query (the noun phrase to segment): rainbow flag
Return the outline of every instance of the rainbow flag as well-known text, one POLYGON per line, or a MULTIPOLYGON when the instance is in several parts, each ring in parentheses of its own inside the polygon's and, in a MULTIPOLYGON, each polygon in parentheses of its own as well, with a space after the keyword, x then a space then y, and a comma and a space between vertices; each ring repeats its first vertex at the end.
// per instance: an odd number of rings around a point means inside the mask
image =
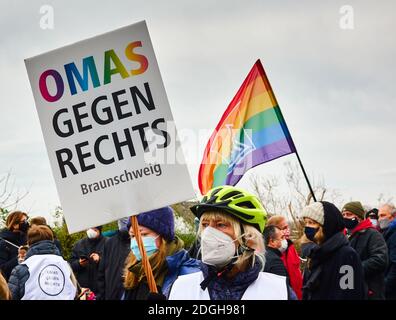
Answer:
POLYGON ((206 146, 198 177, 199 187, 202 194, 219 185, 235 185, 247 170, 258 165, 295 152, 295 147, 290 134, 260 60, 257 61, 226 110, 206 146))

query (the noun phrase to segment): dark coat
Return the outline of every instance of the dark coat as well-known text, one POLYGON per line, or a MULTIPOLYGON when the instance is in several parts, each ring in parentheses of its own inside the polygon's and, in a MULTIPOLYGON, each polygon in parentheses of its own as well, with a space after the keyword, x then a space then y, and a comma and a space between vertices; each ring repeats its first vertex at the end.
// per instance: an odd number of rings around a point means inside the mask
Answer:
MULTIPOLYGON (((12 300, 20 300, 24 296, 25 292, 25 284, 28 279, 30 275, 29 271, 28 266, 24 264, 20 264, 15 267, 12 271, 11 275, 9 279, 8 285, 12 295, 12 300)), ((49 254, 60 255, 60 253, 54 242, 49 240, 43 240, 45 241, 40 241, 32 245, 29 249, 26 254, 25 260, 32 256, 37 255, 44 255, 49 254)))
POLYGON ((324 236, 323 242, 311 250, 308 272, 304 275, 303 300, 361 300, 367 298, 362 264, 356 251, 351 247, 347 238, 343 233, 345 227, 342 215, 337 207, 333 204, 322 200, 323 208, 324 222, 322 227, 324 236))
POLYGON ((98 289, 97 300, 120 300, 124 290, 123 285, 123 280, 122 278, 126 259, 130 251, 130 237, 127 231, 117 231, 117 233, 105 242, 104 246, 103 255, 99 262, 98 279, 98 289))
POLYGON ((88 266, 83 267, 79 264, 79 260, 80 256, 84 255, 88 257, 93 253, 96 253, 100 256, 100 260, 103 256, 104 245, 107 239, 101 235, 97 238, 93 239, 85 238, 77 242, 74 247, 72 251, 72 255, 70 261, 71 266, 75 274, 80 286, 84 288, 88 288, 96 294, 98 290, 97 284, 99 263, 90 260, 88 266))
POLYGON ((277 249, 272 248, 270 247, 266 247, 264 272, 272 273, 277 275, 284 276, 288 279, 288 284, 289 282, 289 276, 283 262, 281 258, 281 252, 277 249))
POLYGON ((389 264, 385 274, 385 291, 386 299, 390 299, 395 300, 396 298, 396 219, 390 225, 384 232, 383 235, 385 239, 388 248, 389 264))
POLYGON ((359 257, 355 250, 350 245, 343 233, 339 232, 313 251, 311 257, 311 265, 309 268, 309 273, 306 277, 303 289, 303 300, 359 300, 366 299, 366 290, 364 282, 363 268, 359 257), (341 284, 349 271, 344 271, 343 266, 350 266, 353 278, 353 287, 349 289, 342 288, 341 284))
MULTIPOLYGON (((18 249, 0 238, 0 269, 5 279, 8 280, 12 271, 14 267, 18 265, 18 258, 17 260, 18 253, 18 249)), ((26 245, 26 234, 18 232, 12 232, 6 228, 0 231, 0 237, 13 243, 18 246, 26 245)))
POLYGON ((359 256, 363 266, 364 276, 368 292, 368 297, 370 300, 385 299, 385 287, 384 274, 387 268, 388 262, 388 250, 385 241, 380 233, 374 228, 369 220, 364 220, 353 231, 349 239, 351 247, 355 249, 359 256))

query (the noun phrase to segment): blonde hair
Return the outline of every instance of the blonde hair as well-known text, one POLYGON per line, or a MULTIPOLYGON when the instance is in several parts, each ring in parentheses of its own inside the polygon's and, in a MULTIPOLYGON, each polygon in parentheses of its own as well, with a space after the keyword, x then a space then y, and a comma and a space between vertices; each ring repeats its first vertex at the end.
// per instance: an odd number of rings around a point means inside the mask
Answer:
MULTIPOLYGON (((123 274, 124 280, 124 287, 127 289, 132 289, 136 287, 146 276, 143 267, 142 263, 139 271, 139 274, 135 274, 135 273, 129 270, 134 265, 139 262, 136 258, 134 254, 130 252, 126 260, 123 274)), ((156 252, 149 258, 150 264, 152 268, 153 274, 156 280, 163 268, 165 261, 166 263, 167 249, 167 244, 166 240, 160 237, 160 245, 157 252, 156 252)))
POLYGON ((235 218, 228 214, 218 211, 208 211, 203 214, 200 219, 200 223, 198 231, 198 235, 201 236, 201 234, 204 229, 201 223, 203 219, 214 220, 218 220, 230 223, 234 231, 234 235, 240 247, 247 247, 254 250, 245 250, 238 258, 235 263, 235 265, 239 270, 243 270, 250 263, 251 267, 253 267, 255 263, 256 259, 258 259, 261 265, 261 272, 264 268, 265 262, 265 248, 264 244, 263 235, 254 227, 250 225, 241 222, 235 218), (243 229, 243 233, 242 235, 241 225, 243 229))
POLYGON ((324 242, 325 238, 325 236, 323 231, 323 227, 324 226, 320 225, 318 230, 314 237, 314 242, 320 245, 321 244, 324 242))

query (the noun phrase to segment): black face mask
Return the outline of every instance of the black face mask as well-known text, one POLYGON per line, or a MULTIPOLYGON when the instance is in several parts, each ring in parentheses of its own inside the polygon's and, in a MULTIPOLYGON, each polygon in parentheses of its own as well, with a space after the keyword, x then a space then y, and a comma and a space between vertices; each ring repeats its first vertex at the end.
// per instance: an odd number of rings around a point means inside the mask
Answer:
POLYGON ((345 218, 343 219, 344 221, 345 227, 349 230, 353 230, 359 223, 357 219, 356 218, 350 219, 345 218))
POLYGON ((318 232, 319 228, 305 227, 304 232, 306 236, 309 240, 314 241, 315 234, 318 232))
POLYGON ((25 221, 19 224, 19 230, 24 233, 27 233, 29 227, 29 223, 26 221, 25 221))

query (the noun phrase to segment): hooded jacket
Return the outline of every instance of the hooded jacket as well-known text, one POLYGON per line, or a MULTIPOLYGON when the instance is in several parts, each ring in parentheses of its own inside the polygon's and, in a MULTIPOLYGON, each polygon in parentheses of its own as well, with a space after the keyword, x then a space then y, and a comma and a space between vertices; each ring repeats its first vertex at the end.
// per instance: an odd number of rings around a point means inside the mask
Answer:
MULTIPOLYGON (((13 300, 20 300, 25 294, 25 285, 30 276, 30 274, 28 266, 24 264, 21 264, 14 268, 11 274, 8 284, 13 300)), ((36 243, 31 246, 26 254, 25 261, 32 257, 38 255, 42 255, 44 259, 46 255, 55 255, 60 256, 59 250, 56 246, 53 241, 48 240, 44 240, 36 243)))
POLYGON ((388 248, 389 264, 385 274, 385 291, 386 299, 390 299, 395 300, 396 298, 396 218, 384 232, 383 235, 385 239, 388 248))
POLYGON ((303 293, 303 300, 360 300, 366 298, 362 264, 358 255, 354 249, 349 244, 349 242, 343 233, 345 227, 341 213, 332 203, 322 201, 323 208, 324 220, 323 227, 324 239, 323 243, 312 249, 310 255, 309 272, 304 280, 303 293))
POLYGON ((370 220, 366 219, 359 223, 352 232, 349 238, 351 247, 355 249, 361 259, 364 273, 364 276, 367 288, 368 297, 370 300, 385 299, 385 287, 384 274, 387 268, 388 262, 388 250, 385 241, 382 236, 373 226, 370 220))
POLYGON ((14 244, 18 246, 18 247, 26 244, 26 234, 18 232, 13 232, 6 228, 0 231, 0 269, 5 279, 8 280, 10 275, 13 268, 18 265, 18 258, 17 260, 18 252, 18 248, 17 248, 3 240, 4 239, 9 241, 14 244))

